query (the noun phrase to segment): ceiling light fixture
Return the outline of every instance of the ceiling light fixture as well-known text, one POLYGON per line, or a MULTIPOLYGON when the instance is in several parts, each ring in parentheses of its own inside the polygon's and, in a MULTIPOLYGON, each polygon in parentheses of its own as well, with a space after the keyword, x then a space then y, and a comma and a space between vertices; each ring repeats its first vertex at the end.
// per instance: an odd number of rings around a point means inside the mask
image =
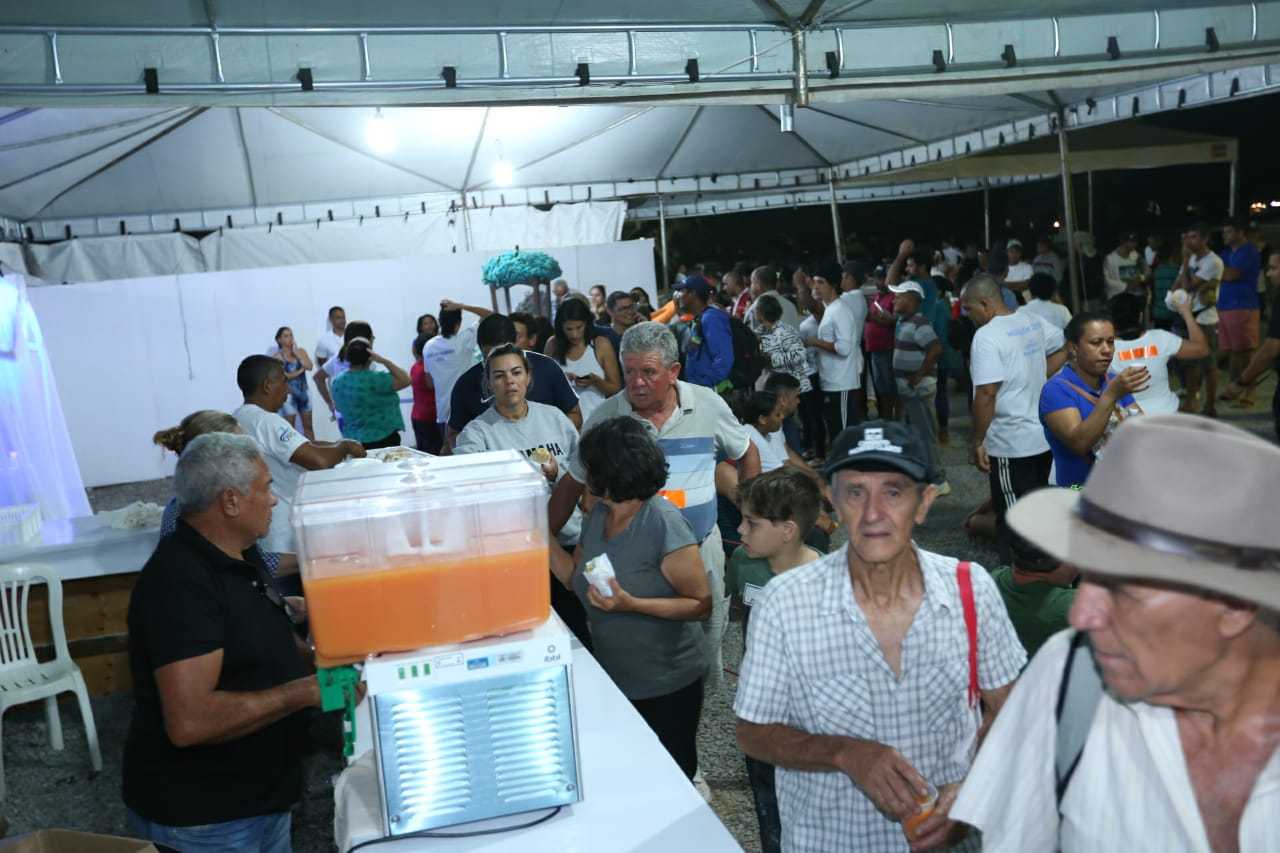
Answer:
POLYGON ((514 167, 506 160, 501 158, 494 164, 493 177, 495 183, 500 186, 510 186, 514 179, 514 167))
POLYGON ((366 141, 371 150, 380 155, 389 153, 395 149, 397 142, 396 133, 389 120, 382 115, 381 108, 376 108, 375 114, 369 121, 366 127, 366 141))

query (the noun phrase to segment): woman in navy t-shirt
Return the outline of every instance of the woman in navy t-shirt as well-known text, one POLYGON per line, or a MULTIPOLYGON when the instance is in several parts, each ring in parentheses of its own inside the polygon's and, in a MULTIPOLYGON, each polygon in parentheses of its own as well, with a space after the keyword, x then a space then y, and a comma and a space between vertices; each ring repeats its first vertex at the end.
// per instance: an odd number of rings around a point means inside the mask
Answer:
POLYGON ((1107 372, 1114 354, 1115 330, 1111 320, 1104 315, 1085 312, 1075 315, 1065 330, 1069 359, 1061 370, 1043 386, 1038 412, 1054 459, 1054 484, 1065 487, 1083 484, 1112 430, 1126 417, 1141 411, 1131 395, 1146 388, 1151 377, 1145 367, 1129 367, 1108 381, 1107 372))

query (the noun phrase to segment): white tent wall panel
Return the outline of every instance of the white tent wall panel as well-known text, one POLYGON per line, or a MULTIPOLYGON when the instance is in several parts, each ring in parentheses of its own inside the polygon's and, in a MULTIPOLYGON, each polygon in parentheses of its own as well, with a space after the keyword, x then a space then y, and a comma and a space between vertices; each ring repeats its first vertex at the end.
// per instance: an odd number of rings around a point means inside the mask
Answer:
MULTIPOLYGON (((87 282, 193 272, 235 270, 303 264, 382 259, 463 252, 469 246, 476 251, 500 251, 517 245, 542 248, 609 243, 619 240, 626 213, 626 203, 617 201, 554 205, 548 212, 526 206, 471 210, 472 242, 466 242, 462 212, 430 209, 425 216, 415 209, 402 214, 400 200, 389 198, 351 204, 349 217, 332 222, 327 219, 275 226, 269 210, 227 211, 234 221, 260 219, 271 224, 219 229, 199 241, 181 233, 135 234, 65 240, 50 244, 33 243, 25 245, 25 265, 38 277, 51 282, 87 282)), ((151 222, 148 218, 127 217, 99 224, 113 227, 123 221, 128 229, 145 230, 151 222)), ((0 243, 11 256, 22 255, 22 246, 0 243)))
MULTIPOLYGON (((370 321, 378 340, 378 350, 402 366, 409 365, 414 320, 420 313, 435 313, 442 298, 488 305, 489 291, 478 279, 490 251, 332 264, 317 264, 29 288, 30 300, 41 322, 84 484, 93 486, 170 476, 175 459, 152 445, 151 435, 202 407, 232 411, 241 401, 234 379, 236 366, 245 355, 266 351, 278 326, 290 325, 303 346, 312 351, 330 305, 344 305, 350 319, 370 321)), ((640 240, 593 246, 565 246, 547 250, 560 262, 570 285, 584 290, 597 281, 610 288, 642 286, 656 299, 652 240, 640 240)), ((318 437, 337 438, 336 428, 317 393, 312 393, 318 437)), ((405 391, 403 409, 408 430, 409 396, 405 391)), ((517 287, 512 301, 524 295, 517 287)))
POLYGON ((198 241, 186 234, 161 234, 65 241, 53 244, 30 244, 25 248, 31 269, 37 271, 41 279, 51 282, 89 282, 128 277, 125 272, 136 276, 140 270, 150 274, 174 274, 203 272, 208 268, 198 241))
POLYGON ((21 246, 16 243, 8 243, 0 242, 0 275, 13 271, 26 275, 27 271, 27 263, 21 246))

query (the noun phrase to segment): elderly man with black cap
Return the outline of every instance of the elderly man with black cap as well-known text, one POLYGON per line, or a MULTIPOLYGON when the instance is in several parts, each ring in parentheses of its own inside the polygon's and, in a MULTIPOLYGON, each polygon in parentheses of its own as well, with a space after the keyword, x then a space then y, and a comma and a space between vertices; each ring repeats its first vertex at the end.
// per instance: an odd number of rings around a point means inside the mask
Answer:
POLYGON ((784 850, 828 853, 921 850, 955 845, 976 850, 976 838, 967 839, 947 815, 968 770, 981 726, 981 713, 998 714, 1026 658, 992 578, 979 566, 919 549, 911 540, 915 526, 924 522, 936 496, 929 452, 909 425, 877 420, 846 430, 836 439, 825 469, 834 506, 848 531, 849 543, 825 557, 772 579, 753 607, 752 626, 734 707, 739 745, 749 756, 775 765, 784 850))
POLYGON ((982 829, 985 850, 1036 853, 1127 850, 1258 853, 1280 849, 1280 529, 1275 523, 1234 523, 1280 501, 1280 449, 1228 425, 1191 415, 1134 418, 1118 429, 1108 445, 1106 465, 1097 466, 1082 491, 1045 490, 1023 497, 1008 514, 1012 528, 1055 557, 1080 568, 1084 576, 1068 618, 1074 629, 1057 634, 1041 648, 987 739, 950 816, 982 829))

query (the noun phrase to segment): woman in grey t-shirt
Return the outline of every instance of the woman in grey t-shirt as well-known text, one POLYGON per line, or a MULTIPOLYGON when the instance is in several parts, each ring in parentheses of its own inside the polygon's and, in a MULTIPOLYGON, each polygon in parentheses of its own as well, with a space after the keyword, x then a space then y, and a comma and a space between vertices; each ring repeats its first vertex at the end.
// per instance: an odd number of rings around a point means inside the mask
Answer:
MULTIPOLYGON (((578 440, 577 429, 564 413, 556 407, 527 400, 532 380, 530 365, 524 350, 508 344, 492 349, 484 366, 484 381, 492 397, 492 405, 469 423, 459 434, 453 453, 460 454, 509 449, 517 450, 540 466, 545 476, 553 483, 568 472, 568 459, 576 449, 578 440)), ((593 647, 583 606, 573 594, 554 578, 549 578, 552 607, 588 650, 593 647)), ((567 548, 574 548, 580 535, 581 514, 577 509, 558 535, 559 544, 567 548)))
POLYGON ((601 422, 583 434, 578 451, 587 473, 587 487, 598 499, 584 520, 581 539, 571 562, 563 552, 553 562, 553 571, 585 603, 597 660, 639 712, 690 780, 697 769, 696 734, 701 712, 706 664, 701 648, 703 631, 698 622, 711 612, 710 588, 691 525, 675 506, 657 494, 667 478, 666 457, 644 424, 632 417, 622 416, 601 422), (606 597, 589 585, 582 571, 587 561, 606 553, 617 576, 610 582, 611 596, 606 597))

